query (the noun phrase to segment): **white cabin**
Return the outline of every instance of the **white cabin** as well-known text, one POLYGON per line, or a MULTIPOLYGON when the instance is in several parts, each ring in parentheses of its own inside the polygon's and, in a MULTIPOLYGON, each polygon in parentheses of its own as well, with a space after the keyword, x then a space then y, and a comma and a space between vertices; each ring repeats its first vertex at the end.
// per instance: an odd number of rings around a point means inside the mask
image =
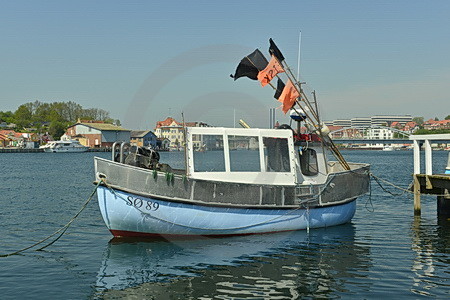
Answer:
POLYGON ((191 127, 187 129, 187 166, 189 178, 226 182, 234 182, 252 184, 261 184, 293 186, 301 183, 314 184, 325 182, 327 175, 327 169, 322 147, 308 147, 294 146, 293 131, 288 129, 257 129, 235 128, 191 127), (193 140, 201 140, 204 147, 199 151, 193 144, 193 140))

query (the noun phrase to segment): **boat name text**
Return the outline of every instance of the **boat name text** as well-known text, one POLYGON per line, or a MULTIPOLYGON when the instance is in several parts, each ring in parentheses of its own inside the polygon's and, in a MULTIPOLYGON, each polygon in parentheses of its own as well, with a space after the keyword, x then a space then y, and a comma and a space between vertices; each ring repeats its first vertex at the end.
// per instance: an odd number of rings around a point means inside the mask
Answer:
POLYGON ((126 202, 127 205, 129 206, 133 206, 138 209, 143 208, 148 211, 154 211, 158 210, 160 205, 159 204, 158 202, 147 201, 142 199, 130 196, 128 196, 126 202))

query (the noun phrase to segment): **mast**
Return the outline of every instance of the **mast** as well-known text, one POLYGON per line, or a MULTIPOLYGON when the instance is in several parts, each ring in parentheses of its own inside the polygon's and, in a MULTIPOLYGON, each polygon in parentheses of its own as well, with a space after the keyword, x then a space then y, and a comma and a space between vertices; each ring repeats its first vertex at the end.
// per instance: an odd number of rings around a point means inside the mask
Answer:
POLYGON ((299 37, 298 54, 298 60, 297 64, 298 62, 297 69, 297 77, 300 81, 300 70, 301 54, 301 30, 299 33, 299 37))
MULTIPOLYGON (((279 61, 278 57, 275 56, 278 62, 284 68, 287 78, 292 82, 295 89, 296 89, 300 96, 295 102, 293 108, 298 114, 298 112, 295 108, 295 104, 297 104, 299 108, 303 110, 303 111, 314 127, 316 131, 322 139, 322 143, 324 143, 329 147, 333 154, 340 163, 346 170, 350 170, 350 167, 340 152, 331 139, 328 134, 324 135, 322 131, 322 127, 318 113, 317 109, 313 107, 307 96, 303 91, 302 86, 301 88, 302 83, 298 80, 285 60, 279 61), (308 109, 311 114, 311 117, 303 105, 301 104, 304 103, 308 109)), ((276 78, 279 78, 278 74, 276 78)))
POLYGON ((187 143, 187 134, 186 125, 184 117, 184 113, 182 112, 181 111, 183 125, 183 129, 184 147, 184 152, 185 168, 186 176, 190 175, 189 174, 188 162, 187 143))
MULTIPOLYGON (((324 153, 325 167, 326 172, 328 175, 328 165, 327 158, 325 154, 324 139, 323 135, 323 131, 321 130, 318 132, 320 133, 321 140, 321 144, 323 155, 324 153)), ((316 93, 314 89, 313 93, 313 97, 314 99, 315 109, 316 109, 319 122, 319 126, 321 126, 321 129, 322 129, 322 124, 320 121, 319 112, 317 102, 316 93)))

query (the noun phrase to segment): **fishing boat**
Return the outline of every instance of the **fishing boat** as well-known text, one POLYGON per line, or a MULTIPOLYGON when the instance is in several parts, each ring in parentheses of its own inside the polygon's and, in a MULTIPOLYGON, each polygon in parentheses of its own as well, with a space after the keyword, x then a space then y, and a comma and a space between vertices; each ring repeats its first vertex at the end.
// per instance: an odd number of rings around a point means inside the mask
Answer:
MULTIPOLYGON (((156 151, 137 147, 124 143, 116 143, 113 147, 111 159, 94 157, 96 182, 101 182, 97 191, 100 210, 107 227, 115 237, 137 237, 220 236, 258 234, 334 226, 351 221, 356 209, 356 199, 368 192, 369 183, 369 164, 347 162, 338 151, 318 117, 318 113, 302 90, 301 84, 289 73, 286 86, 291 96, 286 97, 284 87, 277 99, 283 104, 283 111, 288 112, 298 128, 293 129, 287 124, 275 129, 198 127, 185 127, 184 169, 175 169, 160 161, 160 156, 156 151), (194 146, 194 141, 206 145, 208 151, 200 152, 194 146), (328 160, 328 153, 332 153, 337 161, 328 160), (302 131, 302 122, 307 129, 302 131), (238 146, 240 151, 232 151, 238 146)), ((270 67, 270 62, 254 55, 256 50, 241 61, 236 71, 235 78, 242 74, 242 64, 248 61, 244 76, 254 79, 258 74, 250 73, 252 65, 260 73, 270 67)), ((272 55, 284 69, 288 70, 280 57, 275 57, 273 50, 272 55)))
POLYGON ((81 152, 85 152, 89 150, 89 147, 82 145, 79 141, 70 139, 70 137, 66 135, 63 135, 59 141, 50 141, 45 145, 39 147, 39 148, 44 150, 44 152, 60 152, 64 153, 81 152))

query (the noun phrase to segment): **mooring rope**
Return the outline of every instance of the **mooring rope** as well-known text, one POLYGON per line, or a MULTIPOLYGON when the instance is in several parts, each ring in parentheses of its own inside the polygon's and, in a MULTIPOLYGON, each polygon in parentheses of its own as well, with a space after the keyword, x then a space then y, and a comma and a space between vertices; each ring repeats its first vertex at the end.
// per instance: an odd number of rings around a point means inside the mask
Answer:
MULTIPOLYGON (((405 193, 414 194, 414 191, 410 190, 413 185, 413 181, 409 184, 408 188, 404 188, 394 184, 385 179, 383 179, 374 175, 374 174, 370 172, 369 174, 380 187, 381 189, 387 193, 391 194, 393 196, 401 196, 405 194, 405 193), (397 189, 403 191, 400 194, 394 193, 388 190, 384 187, 382 186, 381 182, 385 183, 397 189)), ((446 194, 442 194, 426 193, 426 195, 437 196, 449 196, 446 194)))
POLYGON ((406 193, 409 192, 409 193, 413 193, 413 192, 407 189, 403 188, 388 181, 384 179, 380 178, 376 176, 372 173, 369 173, 369 174, 380 187, 381 189, 387 193, 388 193, 393 196, 401 196, 406 193), (382 186, 381 182, 383 182, 397 189, 402 191, 402 193, 394 193, 382 186))
POLYGON ((39 241, 32 245, 19 250, 15 251, 11 253, 5 254, 0 255, 0 257, 6 257, 19 254, 20 253, 35 247, 43 243, 48 240, 52 237, 58 234, 60 234, 54 240, 47 244, 34 251, 40 251, 55 243, 55 242, 61 238, 70 226, 81 213, 87 206, 96 192, 98 187, 103 183, 103 179, 99 180, 94 189, 86 201, 78 212, 73 216, 69 222, 49 236, 39 241))
POLYGON ((372 183, 370 179, 369 182, 369 196, 367 201, 366 202, 365 206, 366 210, 370 212, 374 212, 375 210, 373 206, 372 199, 372 183), (370 209, 368 205, 370 204, 370 209))

